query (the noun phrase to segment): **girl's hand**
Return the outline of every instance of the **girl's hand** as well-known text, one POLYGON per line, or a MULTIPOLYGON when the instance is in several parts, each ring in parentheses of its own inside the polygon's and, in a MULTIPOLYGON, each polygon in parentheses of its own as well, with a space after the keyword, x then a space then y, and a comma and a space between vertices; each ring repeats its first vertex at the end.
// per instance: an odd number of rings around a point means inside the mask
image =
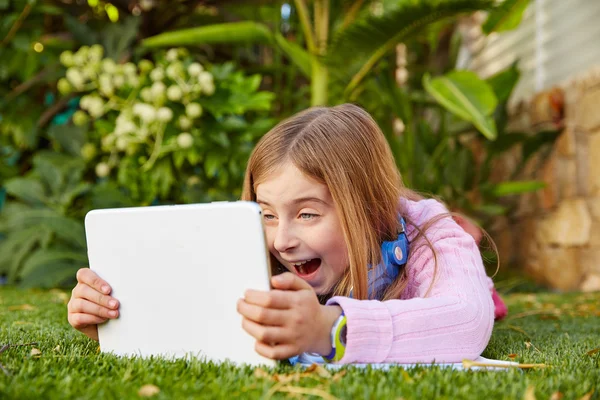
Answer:
POLYGON ((78 283, 72 291, 72 296, 68 304, 68 321, 74 328, 80 331, 92 339, 98 341, 98 337, 97 324, 104 322, 108 319, 112 319, 117 318, 119 314, 118 310, 119 302, 110 295, 112 288, 94 272, 88 268, 80 268, 77 273, 77 279, 78 283))
POLYGON ((246 291, 245 298, 238 301, 237 310, 243 317, 242 328, 257 340, 255 348, 260 355, 273 359, 285 359, 306 352, 312 352, 324 355, 328 355, 331 351, 332 345, 330 337, 330 332, 333 324, 342 311, 339 306, 324 306, 320 304, 314 291, 308 283, 290 272, 272 277, 272 284, 275 289, 267 292, 252 290, 246 291))

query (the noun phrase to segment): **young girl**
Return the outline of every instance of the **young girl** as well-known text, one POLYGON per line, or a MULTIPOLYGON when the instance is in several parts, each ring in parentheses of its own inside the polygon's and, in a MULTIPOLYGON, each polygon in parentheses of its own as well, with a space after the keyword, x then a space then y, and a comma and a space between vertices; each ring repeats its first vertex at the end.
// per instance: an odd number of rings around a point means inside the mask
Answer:
MULTIPOLYGON (((372 118, 356 105, 311 108, 280 123, 262 138, 251 155, 246 172, 242 199, 256 202, 262 207, 267 241, 273 263, 282 273, 272 277, 273 290, 267 292, 248 290, 236 306, 243 319, 243 328, 256 339, 256 351, 267 358, 284 359, 300 355, 305 359, 318 354, 326 360, 344 363, 421 362, 455 362, 479 356, 489 341, 494 319, 493 285, 485 273, 481 257, 474 239, 455 222, 441 203, 431 199, 426 200, 403 186, 392 155, 384 136, 372 118)), ((118 301, 110 296, 110 286, 88 269, 80 269, 69 307, 69 324, 97 341, 97 324, 118 316, 118 301)), ((499 303, 497 313, 503 312, 499 303)))

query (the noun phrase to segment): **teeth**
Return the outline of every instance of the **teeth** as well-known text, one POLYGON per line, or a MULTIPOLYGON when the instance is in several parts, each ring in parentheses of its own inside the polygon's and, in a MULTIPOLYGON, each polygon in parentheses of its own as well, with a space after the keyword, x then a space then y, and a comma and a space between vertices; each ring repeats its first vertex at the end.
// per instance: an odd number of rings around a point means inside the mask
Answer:
POLYGON ((299 267, 312 260, 313 259, 308 259, 310 260, 299 261, 301 262, 291 263, 295 266, 299 267))
POLYGON ((299 273, 301 274, 305 274, 305 270, 303 266, 300 266, 298 269, 299 273))

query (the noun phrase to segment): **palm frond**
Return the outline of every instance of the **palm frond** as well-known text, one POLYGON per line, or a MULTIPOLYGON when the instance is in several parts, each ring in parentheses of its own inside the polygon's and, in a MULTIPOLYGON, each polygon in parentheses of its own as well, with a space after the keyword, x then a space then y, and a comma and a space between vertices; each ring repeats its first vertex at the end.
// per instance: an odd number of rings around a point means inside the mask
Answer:
MULTIPOLYGON (((490 9, 494 6, 494 0, 439 0, 435 1, 406 0, 399 2, 398 6, 379 16, 370 15, 356 21, 338 34, 334 39, 326 60, 330 64, 340 66, 350 60, 365 56, 366 61, 352 79, 348 87, 348 91, 353 90, 377 61, 401 42, 406 40, 426 26, 434 22, 468 12, 490 9)), ((356 71, 348 71, 351 75, 356 71)))

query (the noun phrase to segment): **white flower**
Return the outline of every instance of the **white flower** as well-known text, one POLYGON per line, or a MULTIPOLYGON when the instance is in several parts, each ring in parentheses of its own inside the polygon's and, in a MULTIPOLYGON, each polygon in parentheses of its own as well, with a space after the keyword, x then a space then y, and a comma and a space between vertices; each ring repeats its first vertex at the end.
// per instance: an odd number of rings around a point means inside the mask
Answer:
POLYGON ((203 70, 203 68, 201 64, 197 63, 193 63, 188 66, 188 72, 190 76, 198 76, 203 70))
POLYGON ((153 98, 156 98, 161 96, 165 94, 166 89, 166 85, 163 83, 159 81, 160 82, 155 82, 150 88, 153 98))
POLYGON ((164 70, 160 67, 155 67, 150 73, 150 77, 152 81, 161 81, 163 78, 164 80, 164 70))
POLYGON ((150 88, 146 87, 147 88, 143 88, 140 92, 140 96, 145 102, 149 103, 153 100, 153 96, 152 92, 150 88))
POLYGON ((171 109, 167 107, 162 107, 157 110, 157 119, 162 122, 166 122, 170 121, 173 117, 173 113, 171 109))
POLYGON ((183 95, 183 93, 180 87, 175 85, 171 85, 167 90, 167 98, 172 101, 177 101, 181 99, 183 95))
POLYGON ((90 47, 87 55, 90 60, 93 61, 99 61, 101 60, 103 56, 104 50, 102 46, 98 44, 95 44, 90 47))
POLYGON ((168 66, 166 70, 166 75, 170 78, 174 80, 179 77, 183 77, 183 66, 181 62, 177 61, 168 66))
POLYGON ((114 93, 114 89, 112 81, 111 76, 105 73, 101 74, 98 80, 99 91, 103 94, 108 97, 112 96, 114 93))
POLYGON ((201 116, 203 111, 201 105, 197 103, 189 103, 186 107, 186 112, 187 116, 193 119, 197 118, 201 116))
POLYGON ((72 90, 71 84, 69 82, 66 78, 61 78, 57 83, 57 88, 59 92, 63 95, 68 95, 72 90))
POLYGON ((397 118, 396 120, 395 118, 393 125, 394 133, 396 133, 398 135, 402 134, 405 130, 405 125, 403 121, 401 119, 397 118))
POLYGON ((138 63, 138 64, 140 71, 144 73, 152 70, 154 66, 152 62, 148 60, 144 59, 138 63))
POLYGON ((110 172, 110 168, 108 164, 104 162, 101 162, 96 165, 95 170, 97 176, 101 178, 108 176, 110 172))
POLYGON ((192 147, 194 141, 193 136, 189 133, 186 132, 179 134, 177 138, 177 143, 179 147, 186 149, 192 147))
POLYGON ((119 74, 120 75, 114 75, 113 78, 113 85, 116 87, 114 88, 118 88, 122 87, 125 83, 125 78, 124 76, 119 74))
POLYGON ((187 182, 186 182, 188 186, 193 186, 201 183, 200 179, 196 176, 190 176, 187 180, 187 182))
POLYGON ((201 88, 203 92, 209 95, 213 94, 215 90, 214 82, 212 74, 209 73, 205 71, 204 71, 199 74, 198 79, 201 88))
POLYGON ((176 49, 171 49, 169 50, 168 50, 165 57, 167 61, 172 62, 176 61, 178 58, 178 50, 176 49))
POLYGON ((104 112, 104 104, 103 100, 99 97, 94 95, 88 95, 81 98, 80 107, 88 111, 88 112, 93 118, 97 118, 101 116, 104 112))
POLYGON ((67 69, 66 73, 66 77, 69 82, 78 90, 82 89, 84 85, 84 79, 80 71, 73 67, 67 69))
POLYGON ((106 151, 110 151, 114 143, 116 138, 115 135, 111 134, 108 135, 101 138, 101 145, 102 149, 106 151))
POLYGON ((120 113, 116 120, 116 124, 114 133, 117 137, 129 133, 134 133, 137 129, 137 125, 127 116, 123 113, 120 113))
POLYGON ((116 66, 115 62, 111 59, 110 58, 106 58, 101 61, 101 67, 102 71, 108 74, 113 74, 116 70, 116 66))
POLYGON ((68 68, 73 66, 74 64, 73 53, 70 51, 65 51, 60 54, 60 58, 59 58, 62 65, 68 68))
POLYGON ((123 151, 126 149, 129 142, 126 138, 126 137, 121 136, 116 139, 116 141, 115 145, 118 150, 123 151))
POLYGON ((183 130, 187 130, 187 129, 191 128, 192 124, 191 120, 185 116, 183 115, 181 115, 178 120, 179 127, 183 130))
POLYGON ((125 75, 135 76, 137 71, 136 65, 128 61, 123 67, 123 71, 125 75))
POLYGON ((141 120, 147 123, 153 122, 156 118, 156 109, 152 105, 144 103, 136 103, 133 107, 133 114, 138 116, 141 120))

